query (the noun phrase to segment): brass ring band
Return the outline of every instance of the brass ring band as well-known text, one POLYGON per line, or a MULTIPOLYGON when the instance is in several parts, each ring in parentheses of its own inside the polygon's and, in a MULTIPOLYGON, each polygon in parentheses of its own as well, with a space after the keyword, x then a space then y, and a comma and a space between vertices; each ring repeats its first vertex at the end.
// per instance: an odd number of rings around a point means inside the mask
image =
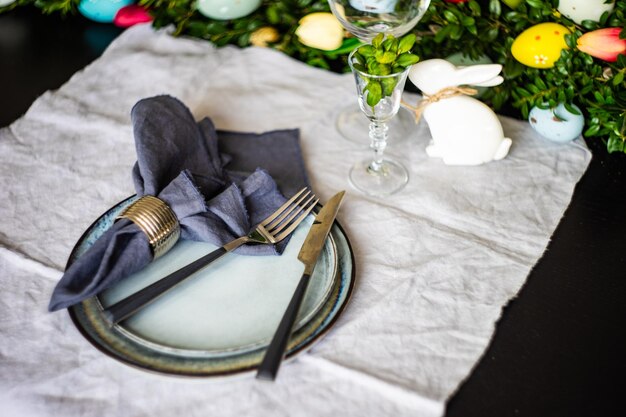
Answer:
POLYGON ((124 211, 116 219, 124 218, 128 219, 135 223, 147 236, 155 259, 161 256, 174 246, 180 236, 180 226, 177 217, 170 207, 162 200, 153 196, 147 195, 140 198, 124 209, 124 211))

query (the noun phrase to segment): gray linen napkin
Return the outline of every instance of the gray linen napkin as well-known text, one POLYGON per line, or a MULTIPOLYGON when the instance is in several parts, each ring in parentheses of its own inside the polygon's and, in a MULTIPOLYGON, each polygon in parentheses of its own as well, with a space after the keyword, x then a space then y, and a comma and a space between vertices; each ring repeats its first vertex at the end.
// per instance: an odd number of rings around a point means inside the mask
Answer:
MULTIPOLYGON (((133 179, 137 195, 155 195, 165 201, 177 215, 181 228, 181 238, 222 245, 248 232, 286 201, 280 191, 288 195, 308 184, 300 151, 298 130, 285 130, 256 134, 229 132, 217 132, 208 117, 197 123, 184 104, 171 96, 159 96, 138 101, 131 113, 138 160, 133 169, 133 179), (220 148, 224 148, 228 154, 220 154, 220 148)), ((96 241, 90 249, 68 268, 53 292, 49 305, 50 312, 62 309, 95 295, 149 264, 153 257, 147 238, 137 226, 125 218, 116 223, 96 241)), ((276 246, 268 245, 242 246, 236 252, 249 255, 269 255, 281 253, 286 242, 276 246)))

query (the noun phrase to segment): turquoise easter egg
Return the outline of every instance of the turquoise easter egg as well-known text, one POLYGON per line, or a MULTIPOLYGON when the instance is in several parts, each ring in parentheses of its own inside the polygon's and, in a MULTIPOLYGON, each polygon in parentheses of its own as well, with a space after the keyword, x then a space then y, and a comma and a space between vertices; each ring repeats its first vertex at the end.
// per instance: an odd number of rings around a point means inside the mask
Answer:
POLYGON ((116 13, 122 8, 133 3, 133 0, 81 0, 78 6, 80 13, 86 17, 97 22, 106 23, 113 23, 116 13))
POLYGON ((228 20, 243 17, 251 13, 259 7, 261 3, 261 0, 199 0, 196 7, 200 13, 209 18, 220 20, 228 20))
POLYGON ((579 108, 575 104, 570 105, 580 113, 578 115, 574 114, 567 110, 561 102, 556 108, 550 109, 542 109, 538 107, 533 107, 530 112, 529 117, 529 121, 534 130, 543 137, 551 141, 562 143, 576 139, 581 135, 584 125, 584 118, 579 108))
MULTIPOLYGON (((444 59, 458 67, 462 67, 474 65, 491 64, 494 62, 487 56, 483 54, 476 59, 472 59, 468 57, 463 55, 463 53, 459 52, 449 56, 444 59)), ((484 87, 472 86, 472 88, 476 89, 477 93, 474 97, 480 97, 487 91, 488 87, 484 87)))

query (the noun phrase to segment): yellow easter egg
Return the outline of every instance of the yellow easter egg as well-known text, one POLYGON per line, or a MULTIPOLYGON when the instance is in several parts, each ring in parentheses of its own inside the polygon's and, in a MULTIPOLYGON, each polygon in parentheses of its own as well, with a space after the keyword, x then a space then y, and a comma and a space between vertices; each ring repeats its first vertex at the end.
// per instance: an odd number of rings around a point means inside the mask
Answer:
POLYGON ((537 68, 549 68, 553 67, 555 62, 560 56, 561 50, 567 48, 565 40, 565 35, 571 33, 565 26, 555 23, 542 23, 531 27, 520 34, 514 41, 511 48, 512 55, 521 63, 527 66, 537 68))

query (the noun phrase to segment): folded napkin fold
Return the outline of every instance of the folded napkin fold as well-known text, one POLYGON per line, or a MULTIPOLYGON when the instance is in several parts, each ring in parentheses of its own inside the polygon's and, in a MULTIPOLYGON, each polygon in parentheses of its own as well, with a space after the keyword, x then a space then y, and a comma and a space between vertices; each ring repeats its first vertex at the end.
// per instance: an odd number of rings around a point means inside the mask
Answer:
MULTIPOLYGON (((288 196, 308 184, 300 150, 298 130, 283 130, 257 134, 230 132, 217 132, 208 117, 197 123, 185 105, 175 98, 168 96, 158 96, 139 101, 133 108, 131 113, 138 160, 132 171, 137 196, 153 195, 166 202, 176 215, 180 224, 182 239, 210 242, 219 246, 247 233, 284 203, 285 199, 281 192, 288 196)), ((92 247, 68 268, 53 292, 49 306, 50 311, 62 309, 95 295, 149 264, 154 257, 146 235, 131 220, 119 220, 95 242, 92 247)), ((251 255, 268 255, 281 253, 286 242, 276 246, 270 245, 241 246, 236 252, 251 255)))

